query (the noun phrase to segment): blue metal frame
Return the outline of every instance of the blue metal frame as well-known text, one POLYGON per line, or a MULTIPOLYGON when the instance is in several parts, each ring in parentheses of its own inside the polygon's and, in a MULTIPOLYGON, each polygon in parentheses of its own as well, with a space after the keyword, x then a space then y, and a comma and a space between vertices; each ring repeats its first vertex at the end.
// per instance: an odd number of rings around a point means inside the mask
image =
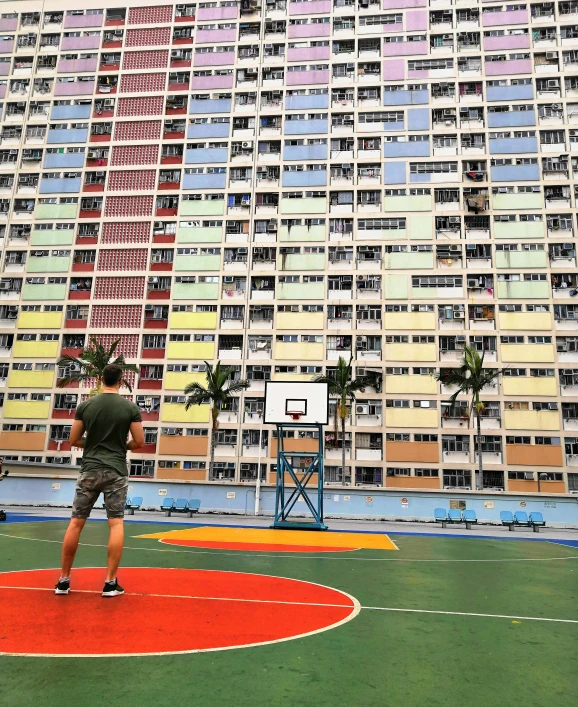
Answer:
POLYGON ((301 424, 296 422, 277 424, 277 438, 278 442, 276 486, 275 516, 272 528, 294 529, 327 530, 327 526, 323 523, 323 481, 324 477, 323 430, 323 425, 301 424), (318 448, 316 452, 291 452, 284 449, 284 431, 288 429, 316 429, 318 433, 318 448), (313 517, 313 522, 288 519, 299 498, 304 500, 313 517), (292 458, 305 459, 310 457, 311 461, 305 470, 299 469, 302 479, 298 477, 292 462, 292 458), (307 485, 317 476, 317 502, 309 496, 307 485), (286 490, 285 478, 287 473, 295 485, 286 490))

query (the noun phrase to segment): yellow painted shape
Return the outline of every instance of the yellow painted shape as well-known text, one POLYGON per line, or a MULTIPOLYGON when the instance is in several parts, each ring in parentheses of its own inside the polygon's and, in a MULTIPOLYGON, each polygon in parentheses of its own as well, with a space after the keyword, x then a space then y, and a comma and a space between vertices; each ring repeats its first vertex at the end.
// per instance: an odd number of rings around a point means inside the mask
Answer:
POLYGON ((313 533, 309 531, 214 527, 199 527, 135 536, 141 538, 190 540, 235 543, 272 544, 281 545, 322 546, 328 548, 371 549, 384 550, 397 550, 397 548, 387 535, 339 532, 313 533))
POLYGON ((185 387, 190 383, 196 382, 203 385, 206 384, 206 372, 178 372, 170 371, 165 374, 164 383, 165 389, 170 390, 184 391, 185 387))
POLYGON ((62 325, 63 312, 31 312, 21 312, 18 319, 18 328, 33 329, 59 329, 62 325))
POLYGON ((438 385, 436 380, 433 376, 425 375, 385 375, 385 392, 388 393, 414 394, 414 393, 431 394, 435 395, 438 391, 438 385))
POLYGON ((171 312, 170 317, 170 329, 204 329, 213 330, 217 328, 217 312, 171 312))
POLYGON ((499 329, 536 331, 550 331, 552 327, 552 320, 550 312, 498 312, 499 329))
POLYGON ((279 312, 277 315, 277 329, 281 330, 292 329, 297 331, 302 330, 323 330, 324 326, 323 316, 323 312, 279 312))
POLYGON ((518 377, 502 376, 503 393, 506 395, 520 395, 553 396, 557 395, 556 377, 518 377))
POLYGON ((19 419, 48 419, 50 410, 50 401, 29 401, 7 400, 4 406, 4 419, 16 418, 19 419))
POLYGON ((192 341, 186 342, 173 341, 168 343, 167 350, 167 358, 170 360, 181 360, 185 361, 190 360, 213 360, 215 353, 215 342, 196 342, 192 341))
POLYGON ((55 374, 55 370, 10 370, 8 378, 8 388, 52 388, 55 374))
POLYGON ((210 413, 210 409, 209 405, 193 406, 185 411, 185 404, 175 403, 163 403, 162 405, 160 418, 161 422, 205 423, 209 421, 210 413))
POLYGON ((386 427, 429 428, 434 428, 438 427, 438 409, 408 408, 386 408, 385 413, 385 423, 386 427))
POLYGON ((14 345, 13 352, 14 358, 56 358, 58 354, 59 342, 57 341, 16 341, 14 345))

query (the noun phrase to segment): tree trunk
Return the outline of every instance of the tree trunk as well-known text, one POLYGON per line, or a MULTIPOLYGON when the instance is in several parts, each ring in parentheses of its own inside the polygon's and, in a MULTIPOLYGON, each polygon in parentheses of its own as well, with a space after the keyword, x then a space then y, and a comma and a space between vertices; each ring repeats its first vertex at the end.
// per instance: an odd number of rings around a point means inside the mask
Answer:
POLYGON ((345 410, 342 410, 341 421, 342 443, 342 483, 345 483, 345 466, 346 460, 345 439, 345 425, 346 421, 344 415, 345 410))
POLYGON ((478 465, 479 473, 479 489, 475 489, 480 491, 483 487, 483 465, 482 454, 481 431, 481 425, 480 412, 478 407, 476 405, 477 440, 478 465))
POLYGON ((209 480, 214 480, 213 472, 214 470, 214 462, 216 442, 216 433, 218 429, 218 410, 214 407, 211 412, 212 416, 212 428, 210 450, 209 480))

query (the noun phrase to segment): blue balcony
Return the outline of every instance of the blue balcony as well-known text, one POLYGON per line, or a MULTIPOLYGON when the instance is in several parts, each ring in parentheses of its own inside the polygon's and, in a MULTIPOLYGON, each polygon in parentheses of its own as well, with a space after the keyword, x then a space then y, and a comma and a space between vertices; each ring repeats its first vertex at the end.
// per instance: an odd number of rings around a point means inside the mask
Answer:
POLYGON ((534 97, 534 89, 532 85, 516 85, 512 86, 493 86, 487 87, 486 95, 488 102, 499 101, 506 102, 520 100, 532 100, 534 97))
POLYGON ((185 164, 205 164, 226 163, 228 160, 228 152, 227 148, 206 148, 201 149, 187 149, 185 155, 185 164))
POLYGON ((327 185, 327 170, 296 172, 282 172, 282 187, 318 187, 327 185))
POLYGON ((529 111, 489 112, 488 115, 488 127, 491 128, 513 127, 528 126, 536 126, 536 116, 535 111, 529 111))
POLYGON ((384 106, 413 105, 428 104, 429 100, 429 95, 427 90, 419 90, 415 91, 404 90, 400 91, 384 91, 384 106))
POLYGON ((39 194, 80 193, 81 183, 81 178, 68 178, 64 179, 60 178, 61 179, 41 179, 39 186, 39 194))
POLYGON ((327 145, 301 145, 293 146, 289 145, 284 147, 283 154, 283 159, 287 161, 302 161, 327 159, 328 153, 328 149, 327 145))
POLYGON ((384 157, 430 157, 430 141, 424 141, 422 142, 386 142, 384 146, 384 157))
POLYGON ((231 109, 231 99, 220 99, 198 100, 192 99, 189 104, 189 114, 202 114, 229 113, 231 109))
POLYGON ((293 96, 287 96, 286 99, 285 106, 287 110, 310 109, 328 109, 329 105, 329 95, 295 95, 293 96))
POLYGON ((91 106, 87 104, 88 105, 67 105, 53 106, 50 115, 50 120, 77 119, 86 119, 90 117, 91 110, 91 106))
POLYGON ((533 137, 526 137, 522 138, 511 138, 489 139, 489 151, 491 155, 504 154, 519 154, 536 153, 538 150, 537 138, 533 137))
POLYGON ((407 180, 406 174, 407 172, 407 162, 387 162, 383 164, 384 176, 384 184, 405 184, 407 180))
POLYGON ((230 123, 206 123, 204 124, 193 124, 188 126, 187 133, 187 138, 225 138, 229 136, 230 130, 230 123))
POLYGON ((491 180, 494 182, 509 182, 516 183, 516 181, 538 181, 540 177, 539 165, 498 165, 490 167, 491 180))
POLYGON ((287 135, 297 135, 320 134, 327 134, 328 130, 328 121, 325 119, 314 119, 312 120, 297 120, 285 121, 284 132, 287 135))
POLYGON ((183 180, 183 188, 192 190, 199 189, 226 189, 227 174, 185 174, 183 180))
POLYGON ((82 153, 49 153, 44 156, 43 168, 82 168, 84 163, 85 155, 82 153))
POLYGON ((429 108, 419 108, 417 109, 409 109, 407 112, 407 118, 408 130, 429 130, 430 126, 430 112, 429 108))
POLYGON ((88 128, 80 128, 78 129, 63 129, 61 130, 49 129, 47 135, 47 144, 53 144, 83 143, 87 142, 88 136, 88 128))

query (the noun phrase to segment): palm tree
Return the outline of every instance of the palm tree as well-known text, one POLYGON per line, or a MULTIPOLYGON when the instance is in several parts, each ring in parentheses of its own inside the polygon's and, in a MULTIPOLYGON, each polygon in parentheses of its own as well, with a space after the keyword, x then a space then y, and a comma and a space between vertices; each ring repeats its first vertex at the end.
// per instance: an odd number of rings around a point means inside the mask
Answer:
POLYGON ((340 356, 335 370, 328 375, 316 377, 315 382, 328 384, 329 394, 337 397, 334 418, 335 434, 334 432, 335 445, 338 445, 337 425, 339 419, 341 424, 342 446, 342 470, 343 480, 345 477, 345 430, 346 420, 348 416, 348 404, 355 401, 355 393, 361 390, 371 384, 371 380, 367 377, 352 378, 352 356, 347 364, 344 358, 340 356))
POLYGON ((218 429, 218 416, 221 409, 233 401, 236 393, 248 388, 250 384, 248 380, 233 380, 234 368, 223 368, 219 360, 214 367, 205 360, 206 370, 206 385, 204 386, 197 382, 192 382, 186 386, 184 393, 188 396, 185 405, 187 411, 192 405, 211 404, 211 418, 212 422, 209 473, 212 479, 213 473, 216 438, 216 433, 218 429))
MULTIPOLYGON (((120 339, 115 340, 108 349, 94 338, 90 338, 90 344, 82 350, 78 357, 63 355, 58 362, 57 366, 73 366, 71 373, 58 381, 58 387, 65 387, 73 383, 96 379, 96 385, 90 392, 91 396, 100 393, 104 368, 110 364, 115 364, 122 368, 124 372, 131 372, 138 373, 138 368, 132 364, 126 364, 123 354, 113 358, 119 343, 120 339)), ((132 393, 132 389, 128 381, 123 375, 122 382, 132 393)))
POLYGON ((455 386, 456 390, 449 399, 450 404, 449 413, 454 411, 458 396, 462 394, 471 395, 471 399, 468 408, 468 422, 475 411, 477 430, 477 446, 479 477, 479 484, 483 489, 483 469, 481 431, 481 416, 486 406, 480 399, 480 394, 485 387, 489 385, 503 373, 503 369, 483 370, 485 352, 480 355, 474 345, 469 345, 464 348, 462 361, 459 367, 448 369, 444 369, 436 374, 436 378, 445 386, 455 386))

